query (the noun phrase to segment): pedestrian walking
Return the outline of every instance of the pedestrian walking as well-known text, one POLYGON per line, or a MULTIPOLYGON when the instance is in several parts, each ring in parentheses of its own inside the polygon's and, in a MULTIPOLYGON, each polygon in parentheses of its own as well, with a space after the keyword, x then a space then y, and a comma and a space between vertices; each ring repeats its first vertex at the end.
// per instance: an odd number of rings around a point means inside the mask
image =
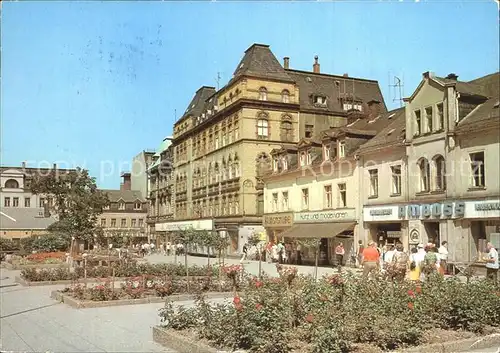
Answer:
POLYGON ((393 270, 392 279, 401 282, 405 279, 406 275, 409 257, 405 251, 404 253, 404 248, 402 244, 397 244, 393 257, 393 261, 394 265, 393 270))
POLYGON ((285 245, 285 249, 287 261, 288 264, 291 264, 292 262, 292 245, 290 243, 286 243, 285 245))
POLYGON ((297 265, 302 265, 302 247, 300 243, 298 243, 296 249, 296 257, 297 265))
POLYGON ((341 272, 342 265, 343 263, 343 259, 345 254, 345 250, 342 242, 340 242, 335 249, 336 259, 336 263, 338 271, 341 272))
POLYGON ((166 247, 166 255, 169 256, 170 256, 172 248, 172 246, 170 242, 167 242, 166 247))
POLYGON ((248 251, 248 245, 246 242, 243 246, 242 251, 242 256, 240 260, 240 263, 242 263, 246 260, 248 251))
POLYGON ((359 240, 358 243, 358 250, 357 255, 358 267, 361 267, 362 260, 363 258, 363 254, 364 246, 361 240, 359 240))
POLYGON ((379 271, 380 267, 380 254, 377 248, 377 243, 370 241, 367 248, 363 252, 362 267, 363 265, 363 278, 367 279, 370 274, 375 274, 379 271))
POLYGON ((410 281, 417 282, 420 280, 421 271, 420 270, 420 262, 419 262, 417 257, 418 249, 416 248, 412 248, 411 253, 409 259, 409 277, 410 281))
POLYGON ((499 261, 499 255, 497 250, 491 242, 488 242, 487 245, 488 254, 486 260, 485 258, 486 263, 487 275, 486 275, 489 280, 492 280, 495 285, 498 284, 499 261))
POLYGON ((447 273, 447 264, 449 252, 448 251, 447 245, 447 241, 443 241, 441 244, 440 248, 438 250, 438 255, 439 253, 441 271, 443 275, 447 273))
POLYGON ((437 250, 434 244, 430 243, 429 242, 425 248, 426 253, 424 257, 424 262, 422 267, 422 271, 425 276, 426 280, 431 274, 436 273, 439 267, 439 258, 437 254, 437 250))

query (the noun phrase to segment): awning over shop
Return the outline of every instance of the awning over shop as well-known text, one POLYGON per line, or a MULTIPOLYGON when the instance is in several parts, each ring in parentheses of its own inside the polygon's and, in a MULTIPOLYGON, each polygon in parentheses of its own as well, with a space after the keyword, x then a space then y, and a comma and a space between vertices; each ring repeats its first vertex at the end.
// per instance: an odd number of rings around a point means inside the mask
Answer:
POLYGON ((319 223, 301 224, 297 224, 286 230, 279 235, 280 237, 297 238, 333 238, 346 231, 350 231, 354 230, 355 223, 351 222, 343 222, 339 223, 319 223))

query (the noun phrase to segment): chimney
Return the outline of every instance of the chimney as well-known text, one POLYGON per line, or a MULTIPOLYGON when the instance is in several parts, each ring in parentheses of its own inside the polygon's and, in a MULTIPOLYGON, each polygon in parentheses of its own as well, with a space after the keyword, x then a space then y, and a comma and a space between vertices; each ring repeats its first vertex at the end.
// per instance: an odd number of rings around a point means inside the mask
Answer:
POLYGON ((429 79, 427 78, 432 78, 434 77, 434 73, 429 71, 425 72, 422 74, 424 78, 429 79))
POLYGON ((344 77, 349 77, 348 73, 344 73, 343 76, 344 77))
POLYGON ((289 62, 290 58, 289 57, 285 57, 283 58, 284 64, 284 69, 289 69, 289 62))
POLYGON ((458 77, 459 76, 454 73, 451 73, 447 75, 446 79, 450 79, 451 80, 457 81, 458 77))
POLYGON ((318 62, 318 58, 317 54, 314 58, 315 61, 313 65, 313 72, 316 73, 320 73, 320 64, 318 62))
POLYGON ((131 190, 131 173, 122 173, 123 182, 121 183, 120 188, 121 191, 127 190, 131 190))

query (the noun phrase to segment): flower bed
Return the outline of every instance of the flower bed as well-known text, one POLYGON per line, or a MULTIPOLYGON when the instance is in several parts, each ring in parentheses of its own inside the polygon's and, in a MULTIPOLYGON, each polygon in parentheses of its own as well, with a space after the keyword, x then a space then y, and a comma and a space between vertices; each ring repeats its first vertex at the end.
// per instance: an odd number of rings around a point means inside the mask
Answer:
POLYGON ((420 286, 410 283, 394 283, 381 280, 367 282, 347 275, 333 275, 316 282, 310 278, 300 277, 290 280, 295 274, 288 270, 278 279, 251 280, 240 293, 236 294, 232 304, 212 306, 200 298, 194 308, 175 311, 171 305, 167 305, 160 313, 163 328, 185 334, 194 333, 194 339, 209 342, 215 349, 242 350, 259 353, 310 352, 376 352, 399 349, 429 343, 425 338, 432 330, 460 331, 480 335, 497 330, 500 326, 500 293, 488 282, 482 281, 466 284, 455 280, 431 279, 420 286))
MULTIPOLYGON (((105 266, 87 266, 87 278, 103 278, 110 277, 114 274, 115 277, 135 277, 145 275, 151 275, 163 277, 168 276, 186 276, 185 265, 167 264, 123 264, 111 267, 105 266)), ((86 270, 82 267, 76 267, 73 272, 68 268, 43 269, 31 268, 25 269, 21 271, 21 278, 27 281, 32 282, 52 281, 75 280, 84 278, 86 270)), ((218 275, 218 267, 214 266, 189 266, 189 276, 209 276, 214 277, 218 275)))
POLYGON ((137 277, 128 278, 120 286, 116 286, 108 279, 103 279, 97 284, 90 286, 78 283, 62 290, 53 292, 51 296, 56 299, 63 301, 66 297, 66 301, 77 307, 104 306, 106 305, 89 305, 88 302, 119 302, 110 305, 120 305, 159 302, 163 301, 165 297, 175 297, 184 296, 184 300, 194 299, 194 294, 203 293, 216 293, 226 295, 231 291, 232 287, 229 282, 223 282, 216 281, 209 277, 190 279, 174 279, 151 276, 137 277))

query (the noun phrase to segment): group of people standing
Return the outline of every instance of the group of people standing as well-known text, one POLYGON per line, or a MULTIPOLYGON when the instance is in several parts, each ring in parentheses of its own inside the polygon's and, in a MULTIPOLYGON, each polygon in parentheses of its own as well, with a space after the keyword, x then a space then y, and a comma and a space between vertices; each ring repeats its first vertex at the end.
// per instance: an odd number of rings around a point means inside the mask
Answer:
MULTIPOLYGON (((370 241, 366 249, 360 241, 358 251, 358 262, 363 268, 363 277, 366 278, 371 275, 374 275, 380 272, 387 278, 399 281, 404 280, 407 276, 412 281, 420 281, 424 280, 426 276, 436 273, 443 275, 447 274, 448 256, 448 243, 444 240, 439 248, 434 243, 422 244, 418 244, 416 248, 412 248, 409 255, 406 253, 402 244, 389 245, 382 249, 378 248, 376 242, 370 241)), ((497 282, 499 263, 498 253, 492 243, 488 243, 487 247, 488 255, 484 260, 486 264, 487 277, 497 282)))

